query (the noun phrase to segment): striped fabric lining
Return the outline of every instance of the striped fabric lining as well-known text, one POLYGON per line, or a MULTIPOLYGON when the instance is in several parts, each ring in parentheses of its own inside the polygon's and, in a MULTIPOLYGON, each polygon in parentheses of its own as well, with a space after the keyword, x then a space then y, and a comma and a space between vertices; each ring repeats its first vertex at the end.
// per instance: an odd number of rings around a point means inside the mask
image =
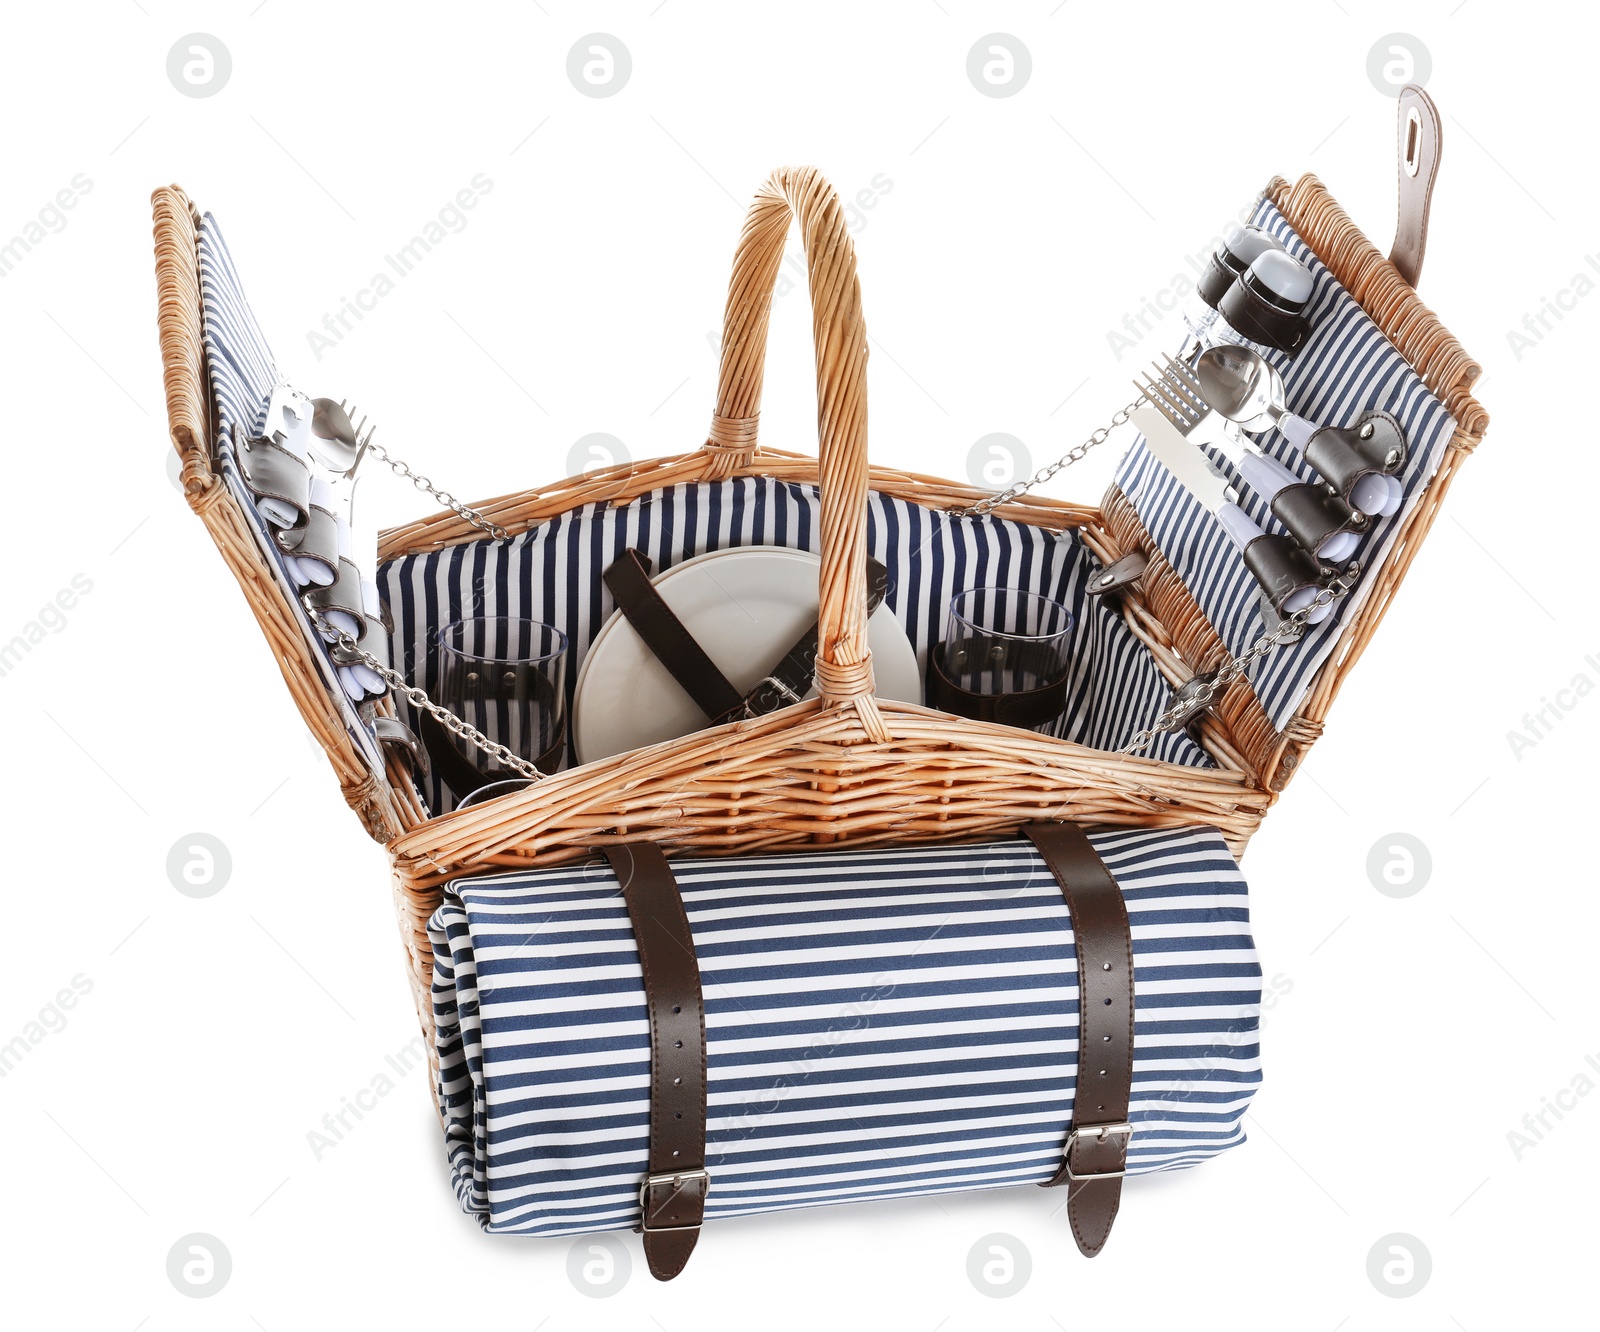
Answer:
MULTIPOLYGON (((761 478, 658 492, 623 510, 599 504, 566 514, 503 545, 485 541, 389 562, 379 572, 380 588, 394 620, 393 661, 406 678, 430 690, 438 688, 436 627, 465 615, 522 614, 563 627, 573 647, 567 677, 571 689, 588 645, 615 607, 598 574, 628 544, 645 549, 661 571, 694 555, 734 545, 774 545, 815 551, 819 521, 816 489, 761 478)), ((962 519, 875 493, 869 518, 871 553, 896 572, 890 600, 925 666, 927 649, 943 632, 947 601, 964 587, 995 583, 1041 591, 1072 608, 1076 625, 1068 707, 1055 732, 1094 747, 1113 750, 1160 712, 1169 690, 1148 654, 1117 617, 1084 592, 1095 562, 1077 539, 994 518, 962 519)), ((248 515, 255 514, 234 463, 235 438, 258 430, 277 377, 275 358, 243 294, 235 264, 215 219, 206 213, 199 229, 199 253, 205 335, 219 417, 219 465, 248 515)), ((1210 758, 1181 733, 1160 737, 1151 754, 1190 766, 1210 766, 1210 758)), ((382 766, 371 730, 346 706, 346 725, 378 770, 382 766)), ((436 777, 421 784, 430 809, 444 812, 454 804, 436 777)), ((262 548, 292 593, 278 551, 262 530, 262 548)), ((417 726, 408 704, 397 699, 402 720, 417 726)))
POLYGON ((198 245, 204 333, 213 391, 218 405, 220 440, 230 446, 236 445, 236 430, 249 435, 261 427, 269 397, 277 381, 274 356, 243 294, 235 265, 215 219, 207 212, 200 222, 198 245))
MULTIPOLYGON (((1281 731, 1293 717, 1322 664, 1333 654, 1341 630, 1358 612, 1375 580, 1370 572, 1389 557, 1401 525, 1439 465, 1455 428, 1453 418, 1379 329, 1298 236, 1274 204, 1262 198, 1252 221, 1280 240, 1312 273, 1314 285, 1310 309, 1313 331, 1304 349, 1293 359, 1272 351, 1266 355, 1284 377, 1289 409, 1321 424, 1349 424, 1363 411, 1376 408, 1390 412, 1403 424, 1408 442, 1408 459, 1401 479, 1406 498, 1398 515, 1375 521, 1356 554, 1369 572, 1320 626, 1310 629, 1299 642, 1276 650, 1251 669, 1250 680, 1270 720, 1281 731)), ((1148 451, 1140 437, 1117 468, 1116 481, 1231 653, 1239 654, 1261 634, 1263 625, 1257 585, 1221 526, 1148 451)), ((1307 480, 1316 476, 1275 429, 1258 440, 1263 450, 1307 480)), ((1246 488, 1241 495, 1242 508, 1266 531, 1281 531, 1266 504, 1246 488)), ((1230 464, 1220 451, 1210 451, 1225 472, 1230 464)))
MULTIPOLYGON (((1059 887, 1031 843, 1021 839, 985 845, 674 861, 703 976, 708 1046, 708 1217, 1044 1181, 1056 1172, 1072 1112, 1077 1052, 1077 984, 1070 922, 1059 887)), ((634 1226, 648 1151, 649 1042, 642 974, 625 904, 608 866, 591 864, 453 882, 430 923, 442 1106, 454 1185, 463 1208, 491 1232, 560 1235, 634 1226)), ((1203 830, 1119 831, 1090 836, 1125 893, 1135 950, 1136 1026, 1129 1168, 1134 1174, 1190 1166, 1244 1140, 1241 1118, 1259 1081, 1260 971, 1249 932, 1246 886, 1218 833, 1203 830)))
POLYGON ((287 602, 291 605, 327 688, 356 747, 374 773, 384 772, 384 759, 374 731, 352 708, 327 648, 303 610, 295 583, 239 471, 236 447, 261 428, 277 378, 273 354, 243 294, 232 256, 212 215, 203 215, 197 235, 203 330, 211 387, 217 405, 218 429, 214 461, 219 474, 236 499, 287 602))
MULTIPOLYGON (((437 685, 432 628, 465 614, 516 613, 547 620, 565 629, 574 648, 567 680, 574 683, 584 650, 613 608, 597 574, 627 544, 641 545, 664 568, 697 554, 738 543, 816 549, 816 491, 761 479, 659 492, 622 512, 595 506, 568 514, 498 549, 486 541, 390 562, 380 572, 380 587, 395 619, 393 654, 398 669, 427 689, 437 685)), ((1098 748, 1114 749, 1159 713, 1168 692, 1153 662, 1120 621, 1082 591, 1094 563, 1077 539, 995 519, 962 519, 875 494, 871 511, 871 552, 895 573, 890 603, 922 659, 942 630, 945 604, 962 587, 996 581, 1057 597, 1071 606, 1077 619, 1076 672, 1058 734, 1098 748)), ((1404 481, 1407 512, 1436 468, 1455 426, 1448 413, 1271 204, 1263 198, 1254 217, 1312 269, 1313 336, 1298 358, 1272 357, 1285 377, 1290 407, 1320 421, 1347 421, 1368 407, 1384 407, 1403 421, 1411 447, 1404 481)), ((1118 469, 1117 481, 1231 650, 1239 652, 1260 632, 1256 587, 1222 530, 1136 441, 1118 469)), ((277 375, 270 348, 244 298, 234 264, 213 216, 206 214, 199 229, 199 255, 206 345, 219 416, 219 468, 242 501, 246 497, 233 458, 235 435, 257 429, 277 375)), ((1286 725, 1372 582, 1368 577, 1325 623, 1253 668, 1253 684, 1275 726, 1286 725)), ((1208 766, 1211 760, 1181 733, 1158 738, 1152 756, 1192 766, 1208 766)), ((1359 553, 1369 568, 1388 555, 1397 533, 1399 517, 1377 521, 1359 553)), ((345 707, 347 727, 380 769, 370 729, 345 707)), ((1267 451, 1295 468, 1287 442, 1275 431, 1260 441, 1267 451)), ((1273 521, 1260 500, 1245 492, 1246 511, 1269 529, 1273 521)), ((435 780, 422 793, 436 812, 452 803, 435 780)), ((292 592, 274 544, 262 534, 262 548, 292 592)))
MULTIPOLYGON (((433 630, 454 619, 474 615, 510 615, 552 622, 569 636, 568 688, 573 687, 587 647, 616 607, 600 573, 629 546, 642 549, 662 571, 692 556, 733 546, 780 546, 816 551, 820 527, 817 488, 760 477, 661 489, 626 507, 592 503, 501 544, 486 540, 389 561, 380 570, 380 586, 394 621, 392 657, 405 676, 431 691, 440 675, 433 630)), ((869 553, 892 571, 887 603, 901 622, 924 668, 931 644, 943 636, 949 600, 964 587, 1000 585, 1040 592, 1067 605, 1073 613, 1072 669, 1066 710, 1052 732, 1099 749, 1115 749, 1160 714, 1170 690, 1149 654, 1118 615, 1085 591, 1099 565, 1077 537, 992 517, 962 518, 874 492, 869 501, 869 553)), ((1151 756, 1192 766, 1211 766, 1211 759, 1181 732, 1158 738, 1151 756)), ((449 796, 434 778, 423 792, 434 810, 449 808, 449 796)))

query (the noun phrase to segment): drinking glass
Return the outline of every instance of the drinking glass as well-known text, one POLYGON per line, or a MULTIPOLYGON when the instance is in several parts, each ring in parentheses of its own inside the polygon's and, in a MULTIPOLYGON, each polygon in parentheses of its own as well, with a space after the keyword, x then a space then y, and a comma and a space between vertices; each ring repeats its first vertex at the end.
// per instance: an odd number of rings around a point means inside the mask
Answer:
MULTIPOLYGON (((477 617, 454 621, 439 629, 440 666, 439 701, 461 719, 545 772, 553 772, 562 759, 566 737, 565 679, 567 662, 567 638, 560 630, 536 620, 510 617, 477 617)), ((451 748, 481 780, 473 784, 447 771, 440 773, 460 798, 470 794, 458 785, 479 785, 520 775, 460 737, 450 736, 451 748)), ((460 775, 464 769, 447 758, 445 766, 460 775)))
POLYGON ((951 599, 941 663, 948 681, 971 694, 998 696, 1038 691, 1063 682, 1068 671, 1072 614, 1066 606, 1040 594, 1003 587, 980 587, 963 591, 951 599))

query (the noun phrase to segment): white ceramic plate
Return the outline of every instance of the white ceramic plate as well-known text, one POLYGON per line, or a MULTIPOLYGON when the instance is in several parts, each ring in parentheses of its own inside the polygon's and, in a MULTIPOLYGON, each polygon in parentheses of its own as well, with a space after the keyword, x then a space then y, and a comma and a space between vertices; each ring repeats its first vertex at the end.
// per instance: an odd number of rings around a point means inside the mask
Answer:
MULTIPOLYGON (((657 591, 727 678, 743 694, 764 677, 817 617, 820 558, 810 553, 780 548, 743 547, 709 553, 678 564, 654 581, 657 591)), ((705 729, 710 723, 618 610, 608 619, 588 650, 575 687, 572 736, 578 760, 584 763, 705 729)), ((868 634, 878 697, 921 704, 922 685, 914 648, 886 604, 869 619, 868 634)))

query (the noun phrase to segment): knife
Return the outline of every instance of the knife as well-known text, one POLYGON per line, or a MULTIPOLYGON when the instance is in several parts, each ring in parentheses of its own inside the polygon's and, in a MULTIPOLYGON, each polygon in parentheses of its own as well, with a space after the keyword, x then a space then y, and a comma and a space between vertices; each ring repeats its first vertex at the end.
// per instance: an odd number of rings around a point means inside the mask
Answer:
MULTIPOLYGON (((1322 571, 1316 560, 1290 537, 1264 533, 1239 506, 1228 498, 1230 483, 1226 475, 1194 445, 1190 443, 1160 411, 1146 407, 1131 413, 1129 419, 1144 437, 1148 450, 1202 506, 1214 515, 1243 556, 1245 565, 1256 579, 1273 610, 1280 616, 1291 615, 1313 603, 1322 586, 1322 571)), ((1307 623, 1318 623, 1329 615, 1332 603, 1318 607, 1307 618, 1307 623)))

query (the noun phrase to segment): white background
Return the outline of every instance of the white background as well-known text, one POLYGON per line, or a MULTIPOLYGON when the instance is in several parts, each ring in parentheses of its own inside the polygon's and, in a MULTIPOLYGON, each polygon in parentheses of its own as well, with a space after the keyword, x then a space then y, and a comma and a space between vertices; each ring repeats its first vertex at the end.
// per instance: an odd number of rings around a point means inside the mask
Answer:
MULTIPOLYGON (((1051 1326, 1485 1329, 1594 1322, 1593 1205, 1600 1095, 1570 1092, 1600 1042, 1592 975, 1596 875, 1587 849, 1600 697, 1557 692, 1600 671, 1593 588, 1593 360, 1600 301, 1583 294, 1541 340, 1514 350, 1506 334, 1573 282, 1600 245, 1587 160, 1597 23, 1576 7, 1488 2, 1278 4, 1236 33, 1200 5, 963 2, 381 4, 104 2, 6 7, 0 89, 8 132, 0 239, 20 232, 80 172, 92 187, 0 281, 9 495, 0 641, 22 631, 79 574, 93 586, 0 682, 6 717, 6 962, 0 973, 0 1039, 25 1045, 0 1080, 0 1277, 9 1325, 125 1329, 469 1325, 482 1329, 1051 1326), (306 391, 354 397, 381 422, 389 447, 463 496, 503 493, 563 476, 574 441, 604 431, 638 457, 693 448, 705 437, 726 274, 746 199, 773 165, 814 161, 848 196, 886 179, 856 233, 871 338, 872 447, 878 460, 963 477, 974 440, 1006 431, 1046 462, 1123 404, 1143 353, 1177 338, 1176 317, 1119 361, 1107 337, 1275 173, 1316 172, 1381 247, 1394 216, 1393 105, 1367 78, 1368 50, 1395 31, 1426 47, 1447 136, 1422 293, 1487 369, 1479 389, 1494 421, 1314 754, 1246 856, 1262 962, 1277 985, 1248 1145, 1198 1170, 1130 1186, 1112 1243, 1093 1263, 1076 1255, 1056 1193, 1024 1189, 713 1225, 684 1276, 661 1287, 642 1268, 606 1299, 568 1281, 568 1243, 488 1239, 456 1209, 424 1074, 410 1073, 319 1161, 307 1137, 416 1036, 381 853, 344 807, 227 572, 168 477, 147 195, 174 179, 219 217, 284 372, 306 391), (320 361, 306 337, 479 172, 493 185, 454 233, 320 361), (965 74, 968 49, 995 30, 1027 45, 1033 72, 1013 97, 982 97, 965 74), (568 49, 594 31, 625 43, 633 73, 614 97, 582 97, 565 74, 568 49), (168 882, 168 849, 196 831, 222 839, 233 860, 223 891, 196 901, 168 882), (222 1240, 233 1274, 215 1296, 189 1299, 167 1279, 167 1252, 191 1231, 222 1240), (194 31, 227 45, 232 76, 214 96, 181 96, 165 73, 169 48, 194 31), (1423 1242, 1433 1275, 1413 1297, 1389 1298, 1367 1278, 1368 1250, 1395 1231, 1423 1242), (983 1294, 967 1277, 968 1251, 994 1232, 1031 1255, 1032 1278, 1008 1299, 983 1294), (1375 891, 1367 855, 1397 831, 1427 845, 1432 876, 1403 900, 1375 891), (1507 1135, 1561 1093, 1569 1106, 1519 1157, 1507 1135), (1534 709, 1573 704, 1520 755, 1507 738, 1534 709)), ((771 444, 810 448, 809 322, 795 293, 777 303, 763 420, 771 444)), ((1092 501, 1114 464, 1115 442, 1050 489, 1092 501)), ((432 507, 405 486, 372 482, 390 522, 432 507)))

